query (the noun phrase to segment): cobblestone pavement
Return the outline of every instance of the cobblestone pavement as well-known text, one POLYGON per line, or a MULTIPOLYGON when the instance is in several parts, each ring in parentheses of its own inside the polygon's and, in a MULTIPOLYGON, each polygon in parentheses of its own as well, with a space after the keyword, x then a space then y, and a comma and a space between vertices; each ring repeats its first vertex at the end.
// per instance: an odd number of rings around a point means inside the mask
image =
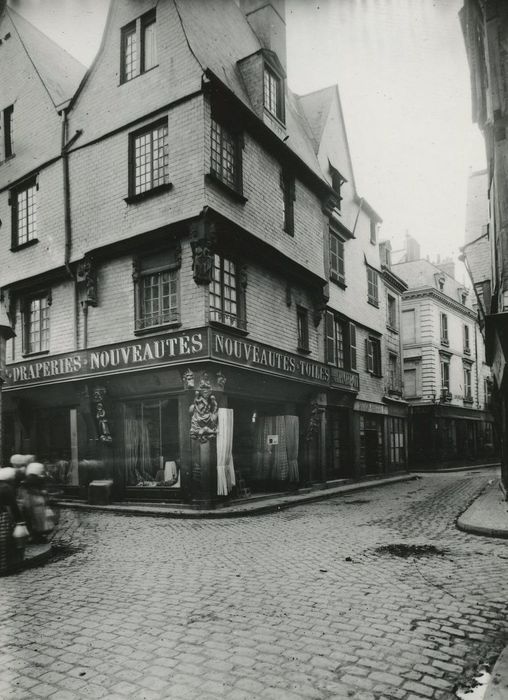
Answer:
POLYGON ((470 535, 456 530, 453 520, 482 489, 495 472, 426 475, 419 480, 364 491, 263 516, 211 521, 174 520, 113 515, 108 513, 63 511, 57 540, 61 554, 46 566, 0 580, 0 697, 61 700, 79 698, 151 698, 304 699, 407 700, 455 698, 454 686, 499 652, 507 638, 508 542, 470 535), (431 546, 430 550, 405 549, 401 546, 431 546))

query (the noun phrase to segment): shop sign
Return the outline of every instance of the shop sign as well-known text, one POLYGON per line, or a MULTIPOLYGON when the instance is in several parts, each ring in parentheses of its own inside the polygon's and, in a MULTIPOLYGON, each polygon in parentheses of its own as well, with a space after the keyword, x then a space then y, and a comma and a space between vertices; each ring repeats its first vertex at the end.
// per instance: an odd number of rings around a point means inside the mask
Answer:
POLYGON ((369 413, 374 413, 379 414, 388 415, 388 409, 386 406, 366 401, 356 401, 354 406, 354 410, 358 412, 369 413))
POLYGON ((162 366, 194 358, 206 357, 208 351, 207 334, 205 330, 188 332, 169 333, 144 339, 134 343, 123 343, 99 347, 51 357, 41 358, 6 366, 4 389, 43 383, 51 383, 76 378, 121 372, 155 366, 162 366))
POLYGON ((279 435, 268 435, 267 438, 267 445, 271 446, 272 445, 278 445, 279 443, 279 435))
POLYGON ((254 341, 249 341, 219 332, 212 331, 211 354, 212 358, 222 359, 244 367, 249 367, 291 378, 315 382, 320 384, 349 390, 358 391, 359 387, 358 375, 346 370, 336 370, 322 363, 303 358, 254 341))

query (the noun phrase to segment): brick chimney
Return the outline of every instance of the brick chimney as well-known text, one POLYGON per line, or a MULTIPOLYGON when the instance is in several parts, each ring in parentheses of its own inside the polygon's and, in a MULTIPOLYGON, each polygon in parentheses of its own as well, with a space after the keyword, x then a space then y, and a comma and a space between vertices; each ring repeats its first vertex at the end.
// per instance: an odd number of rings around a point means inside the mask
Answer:
POLYGON ((275 52, 285 71, 287 62, 286 55, 286 41, 285 0, 236 0, 246 17, 249 24, 264 48, 271 50, 275 52))

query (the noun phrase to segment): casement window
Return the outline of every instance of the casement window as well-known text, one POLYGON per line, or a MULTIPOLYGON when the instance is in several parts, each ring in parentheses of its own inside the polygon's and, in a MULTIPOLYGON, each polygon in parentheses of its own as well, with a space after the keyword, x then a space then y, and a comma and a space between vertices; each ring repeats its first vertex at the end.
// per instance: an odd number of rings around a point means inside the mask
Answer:
POLYGON ((12 210, 12 248, 14 249, 25 245, 31 242, 37 241, 37 194, 38 186, 35 177, 12 190, 10 199, 12 210))
POLYGON ((126 82, 141 74, 146 72, 157 65, 156 15, 154 9, 121 29, 121 83, 126 82))
POLYGON ((408 369, 404 369, 404 397, 410 398, 418 396, 417 383, 417 371, 416 366, 408 369))
POLYGON ((167 121, 163 120, 130 135, 130 196, 134 197, 153 190, 170 187, 169 176, 169 161, 168 130, 167 121))
POLYGON ((179 272, 180 262, 179 255, 175 249, 159 251, 134 259, 135 306, 136 310, 135 328, 137 332, 147 331, 179 323, 179 272))
POLYGON ((239 272, 237 264, 228 258, 215 254, 212 278, 210 285, 210 320, 244 330, 246 329, 244 290, 239 278, 239 272))
POLYGON ((445 356, 441 356, 440 362, 441 372, 441 385, 442 393, 447 395, 450 391, 450 358, 445 356))
POLYGON ((2 113, 3 146, 3 159, 6 160, 14 155, 13 144, 13 113, 14 107, 12 105, 5 108, 2 113))
POLYGON ((398 327, 397 302, 396 298, 389 294, 387 296, 387 324, 390 328, 395 329, 399 328, 398 327))
POLYGON ((463 328, 463 348, 464 354, 468 354, 469 355, 471 354, 470 339, 470 329, 468 325, 464 325, 463 328))
POLYGON ((293 175, 283 168, 280 177, 280 182, 283 198, 283 230, 287 233, 292 236, 294 235, 294 212, 295 190, 295 179, 293 175))
POLYGON ((379 338, 370 337, 365 340, 366 358, 366 366, 368 372, 375 376, 382 377, 381 343, 379 338))
POLYGON ((239 193, 243 192, 242 191, 241 143, 239 135, 234 133, 222 123, 212 117, 211 124, 211 174, 230 188, 239 193))
POLYGON ((309 352, 309 330, 308 311, 305 307, 297 306, 297 318, 298 346, 298 350, 302 352, 309 352))
POLYGON ((329 163, 329 168, 332 184, 332 188, 337 196, 337 208, 340 212, 341 206, 342 196, 341 189, 346 180, 340 173, 336 168, 329 163))
POLYGON ((378 275, 377 271, 367 266, 367 276, 368 298, 368 303, 369 303, 377 307, 379 307, 378 279, 378 275))
POLYGON ((329 251, 330 275, 331 279, 341 284, 345 284, 345 263, 344 242, 341 238, 331 231, 330 230, 329 235, 330 246, 329 251))
POLYGON ((472 402, 472 386, 471 382, 472 378, 472 372, 470 364, 464 364, 463 367, 464 394, 464 401, 468 402, 472 402))
POLYGON ((49 351, 49 311, 51 303, 51 296, 47 291, 36 295, 32 295, 23 299, 22 303, 23 325, 23 355, 32 354, 45 352, 49 351))
POLYGON ((276 117, 279 121, 284 122, 285 113, 284 98, 284 81, 271 67, 265 64, 264 69, 264 107, 272 116, 276 117))
POLYGON ((388 389, 391 391, 397 391, 400 389, 400 385, 398 365, 398 356, 393 353, 389 353, 388 360, 388 389))
POLYGON ((341 368, 350 369, 356 369, 357 359, 357 352, 356 329, 354 324, 337 316, 332 311, 326 311, 326 359, 327 363, 341 368))
POLYGON ((441 312, 440 317, 440 321, 441 345, 449 345, 448 326, 448 319, 447 314, 441 312))

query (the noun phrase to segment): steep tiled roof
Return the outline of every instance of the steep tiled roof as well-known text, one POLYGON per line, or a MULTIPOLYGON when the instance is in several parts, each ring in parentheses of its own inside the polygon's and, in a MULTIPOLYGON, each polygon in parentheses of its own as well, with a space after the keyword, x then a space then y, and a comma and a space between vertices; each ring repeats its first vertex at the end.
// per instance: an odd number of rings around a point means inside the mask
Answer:
POLYGON ((336 90, 335 86, 331 86, 305 95, 298 96, 298 100, 304 112, 311 130, 312 137, 316 151, 319 147, 331 104, 336 90))
MULTIPOLYGON (((214 0, 214 2, 204 2, 200 0, 174 0, 176 4, 190 48, 203 69, 210 69, 240 99, 247 105, 252 108, 249 98, 238 67, 238 61, 255 53, 263 47, 249 25, 243 13, 233 0, 214 0)), ((286 107, 286 131, 289 136, 287 144, 318 176, 323 177, 310 137, 304 116, 300 111, 297 98, 290 93, 286 107)))
POLYGON ((475 284, 491 279, 491 261, 490 240, 485 236, 473 242, 466 247, 465 251, 468 263, 470 267, 472 276, 475 284))
POLYGON ((26 52, 47 90, 55 107, 63 105, 71 98, 78 86, 86 70, 84 66, 25 19, 11 8, 7 8, 6 10, 23 45, 26 52))

